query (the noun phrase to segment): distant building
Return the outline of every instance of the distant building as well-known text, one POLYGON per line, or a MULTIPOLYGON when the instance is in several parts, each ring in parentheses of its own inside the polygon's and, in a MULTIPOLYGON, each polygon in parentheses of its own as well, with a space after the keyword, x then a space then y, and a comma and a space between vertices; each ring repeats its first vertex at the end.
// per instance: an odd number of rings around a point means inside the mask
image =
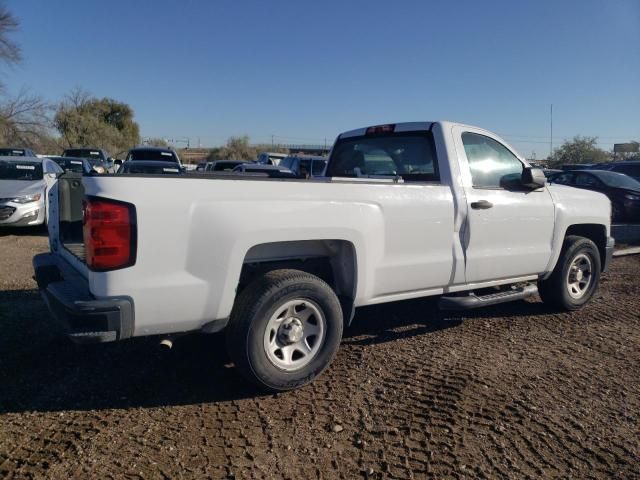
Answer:
POLYGON ((181 149, 177 151, 183 163, 197 163, 206 160, 210 154, 211 150, 206 148, 191 148, 187 149, 181 149))
POLYGON ((331 145, 316 145, 294 144, 289 144, 287 145, 278 145, 278 147, 288 149, 290 154, 312 155, 321 156, 326 156, 329 152, 331 148, 331 145))

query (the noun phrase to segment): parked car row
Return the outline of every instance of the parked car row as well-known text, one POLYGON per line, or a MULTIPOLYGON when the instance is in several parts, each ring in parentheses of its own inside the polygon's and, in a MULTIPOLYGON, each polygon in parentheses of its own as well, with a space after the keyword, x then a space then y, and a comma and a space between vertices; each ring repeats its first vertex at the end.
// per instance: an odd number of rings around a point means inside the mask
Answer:
POLYGON ((568 170, 549 176, 549 183, 565 185, 603 193, 611 200, 612 217, 613 221, 627 221, 636 222, 640 221, 640 182, 625 174, 607 170, 581 170, 568 170))
POLYGON ((259 154, 258 160, 254 161, 238 160, 219 160, 199 163, 194 172, 195 173, 218 172, 253 173, 264 173, 270 175, 278 173, 284 176, 299 178, 307 178, 323 176, 327 165, 327 158, 318 156, 308 156, 276 154, 265 154, 259 154), (264 160, 266 155, 278 155, 278 158, 274 157, 268 162, 264 160))
POLYGON ((565 171, 584 170, 606 170, 624 174, 629 176, 640 182, 640 160, 628 160, 626 161, 619 161, 606 163, 586 164, 569 164, 561 166, 561 170, 565 171))

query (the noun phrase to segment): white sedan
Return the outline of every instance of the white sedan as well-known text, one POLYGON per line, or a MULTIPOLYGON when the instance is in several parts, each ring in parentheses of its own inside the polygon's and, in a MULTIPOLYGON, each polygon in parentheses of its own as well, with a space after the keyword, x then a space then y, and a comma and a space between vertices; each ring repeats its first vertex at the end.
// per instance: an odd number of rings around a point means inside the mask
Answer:
POLYGON ((58 176, 64 172, 55 162, 47 158, 43 159, 22 157, 0 157, 0 226, 10 226, 15 227, 40 225, 47 222, 47 193, 57 180, 58 176))

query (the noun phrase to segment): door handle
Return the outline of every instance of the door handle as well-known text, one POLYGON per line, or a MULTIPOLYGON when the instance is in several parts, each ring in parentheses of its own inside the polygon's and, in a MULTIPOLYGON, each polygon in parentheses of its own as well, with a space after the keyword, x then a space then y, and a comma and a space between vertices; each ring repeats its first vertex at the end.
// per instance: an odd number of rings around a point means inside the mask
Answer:
POLYGON ((492 203, 486 200, 478 200, 480 201, 472 202, 471 204, 471 208, 474 209, 488 209, 493 207, 492 203))

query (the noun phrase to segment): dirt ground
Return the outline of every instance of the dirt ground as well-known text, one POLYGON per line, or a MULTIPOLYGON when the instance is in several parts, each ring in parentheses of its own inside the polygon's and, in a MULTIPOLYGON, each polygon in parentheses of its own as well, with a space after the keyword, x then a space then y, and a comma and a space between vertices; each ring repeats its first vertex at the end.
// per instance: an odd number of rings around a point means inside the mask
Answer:
POLYGON ((187 336, 176 341, 173 351, 162 353, 153 338, 85 347, 68 344, 53 325, 31 278, 31 256, 47 247, 42 232, 0 232, 0 478, 119 478, 142 479, 193 478, 577 478, 640 478, 640 256, 616 258, 595 300, 579 313, 555 314, 536 299, 455 315, 438 312, 432 299, 361 308, 346 335, 335 363, 321 378, 301 390, 277 395, 259 395, 238 377, 225 352, 221 336, 187 336))

